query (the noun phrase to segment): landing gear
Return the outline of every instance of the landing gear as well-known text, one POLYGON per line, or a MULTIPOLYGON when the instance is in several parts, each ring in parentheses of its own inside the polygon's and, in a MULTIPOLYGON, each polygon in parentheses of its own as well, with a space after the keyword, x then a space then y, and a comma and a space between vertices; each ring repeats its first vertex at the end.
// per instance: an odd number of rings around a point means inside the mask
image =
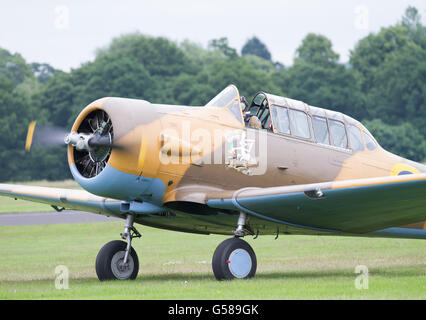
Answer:
POLYGON ((212 263, 213 272, 217 280, 231 280, 235 278, 244 279, 250 278, 254 276, 257 268, 257 262, 255 254, 250 245, 245 241, 239 238, 231 238, 222 242, 217 248, 214 253, 212 263))
POLYGON ((213 256, 212 263, 213 272, 217 280, 231 280, 235 278, 242 279, 247 279, 252 277, 256 274, 257 262, 255 252, 248 243, 239 238, 244 236, 247 233, 243 229, 246 223, 246 216, 244 213, 240 213, 237 225, 237 229, 233 232, 235 236, 222 242, 216 249, 213 256))
POLYGON ((108 280, 113 280, 117 279, 121 280, 125 280, 129 279, 134 280, 137 276, 139 268, 139 264, 138 257, 135 251, 131 246, 131 242, 133 238, 141 237, 140 233, 133 227, 133 223, 134 219, 133 215, 128 215, 124 231, 121 235, 121 237, 128 242, 117 240, 112 241, 103 246, 99 252, 96 259, 96 271, 99 281, 108 280))

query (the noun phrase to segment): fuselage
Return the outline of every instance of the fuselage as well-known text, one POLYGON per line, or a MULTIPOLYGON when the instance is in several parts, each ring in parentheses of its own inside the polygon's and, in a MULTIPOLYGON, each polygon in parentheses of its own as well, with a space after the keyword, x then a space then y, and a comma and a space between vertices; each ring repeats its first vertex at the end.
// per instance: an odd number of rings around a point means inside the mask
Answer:
MULTIPOLYGON (((229 110, 231 104, 239 100, 239 96, 225 106, 188 107, 153 104, 143 100, 116 98, 105 98, 95 101, 83 110, 71 130, 78 131, 84 119, 95 110, 103 110, 111 117, 115 142, 127 148, 112 150, 105 167, 102 171, 89 178, 83 176, 76 165, 74 148, 69 146, 68 158, 73 176, 86 190, 97 195, 121 200, 131 203, 145 203, 153 206, 153 211, 166 207, 172 211, 185 212, 188 203, 200 205, 200 211, 211 193, 228 193, 243 188, 284 186, 425 172, 426 167, 393 154, 383 149, 359 122, 340 114, 312 107, 303 111, 309 121, 310 138, 300 136, 295 129, 280 133, 278 119, 274 119, 273 108, 287 108, 288 112, 301 112, 301 108, 288 98, 289 106, 285 106, 286 101, 264 95, 271 113, 267 128, 249 128, 242 118, 229 110), (329 124, 338 118, 344 126, 347 142, 340 146, 333 142, 331 129, 329 142, 318 141, 312 119, 320 114, 329 124), (361 138, 355 150, 349 131, 349 125, 359 129, 361 138)), ((188 213, 195 214, 193 205, 188 213)), ((289 118, 290 128, 295 126, 289 118)))

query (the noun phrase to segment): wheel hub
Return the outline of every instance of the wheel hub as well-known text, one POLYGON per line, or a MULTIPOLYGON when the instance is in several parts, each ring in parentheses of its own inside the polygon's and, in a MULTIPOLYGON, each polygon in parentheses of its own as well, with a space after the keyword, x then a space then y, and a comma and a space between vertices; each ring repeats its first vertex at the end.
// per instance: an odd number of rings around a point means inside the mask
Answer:
POLYGON ((250 272, 252 265, 252 260, 249 253, 245 250, 240 248, 233 251, 232 251, 227 262, 228 262, 228 266, 231 273, 234 277, 239 278, 245 278, 250 272))
POLYGON ((133 258, 129 255, 127 259, 127 263, 124 263, 125 251, 119 251, 112 257, 111 264, 111 269, 114 275, 117 279, 126 279, 130 278, 131 274, 133 273, 134 267, 134 263, 133 258))

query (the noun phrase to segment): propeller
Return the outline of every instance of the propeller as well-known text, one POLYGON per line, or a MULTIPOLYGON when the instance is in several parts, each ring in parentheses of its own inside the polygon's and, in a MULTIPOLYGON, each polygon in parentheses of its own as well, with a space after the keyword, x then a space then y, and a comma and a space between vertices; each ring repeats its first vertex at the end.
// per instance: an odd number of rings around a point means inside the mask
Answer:
POLYGON ((76 149, 80 151, 84 150, 88 151, 96 147, 104 147, 120 149, 124 149, 124 145, 114 144, 112 140, 112 128, 107 122, 103 122, 100 126, 95 126, 91 133, 81 132, 83 133, 73 132, 69 133, 66 129, 56 126, 46 126, 38 127, 36 121, 33 121, 29 124, 25 146, 25 151, 30 151, 32 145, 43 147, 54 147, 72 144, 76 149))
POLYGON ((25 151, 30 151, 32 145, 36 146, 45 147, 55 147, 60 146, 64 144, 64 138, 69 132, 63 128, 56 126, 42 126, 44 127, 37 126, 36 120, 29 124, 27 135, 25 147, 25 151), (38 127, 36 131, 36 126, 38 127))
POLYGON ((81 174, 86 177, 94 177, 102 171, 106 164, 113 149, 126 149, 123 145, 113 144, 114 135, 112 123, 110 117, 102 110, 95 110, 86 117, 81 123, 77 132, 70 132, 63 128, 55 126, 37 126, 36 120, 29 124, 25 148, 29 152, 32 146, 49 147, 64 146, 71 145, 75 147, 74 156, 76 165, 81 174))

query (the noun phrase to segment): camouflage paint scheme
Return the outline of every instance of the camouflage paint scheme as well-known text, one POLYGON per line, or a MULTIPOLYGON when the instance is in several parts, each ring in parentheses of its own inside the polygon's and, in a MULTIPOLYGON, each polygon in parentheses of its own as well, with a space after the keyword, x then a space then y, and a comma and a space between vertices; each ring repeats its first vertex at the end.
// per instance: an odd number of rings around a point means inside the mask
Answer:
MULTIPOLYGON (((226 93, 234 92, 224 105, 218 106, 191 107, 154 104, 141 100, 118 98, 105 98, 94 101, 81 112, 71 130, 77 132, 82 121, 94 110, 102 109, 110 116, 114 130, 114 142, 127 148, 112 150, 107 166, 94 178, 85 178, 78 172, 74 160, 74 147, 68 145, 68 161, 74 178, 87 191, 8 185, 0 185, 0 195, 42 202, 57 206, 124 218, 128 213, 135 214, 135 223, 172 230, 208 234, 212 233, 232 235, 240 210, 248 214, 246 229, 249 234, 302 234, 426 238, 426 167, 387 152, 377 144, 375 150, 353 151, 350 144, 347 149, 317 143, 312 128, 310 139, 304 139, 278 132, 272 116, 269 129, 246 128, 242 115, 238 90, 232 85, 226 93), (267 142, 266 147, 267 161, 263 174, 249 174, 230 165, 224 137, 216 132, 240 132, 255 135, 262 132, 267 142), (170 163, 162 163, 161 156, 168 158, 170 163), (170 153, 169 145, 179 148, 170 153), (210 132, 209 136, 203 137, 202 132, 210 132), (210 149, 204 148, 206 138, 210 149)), ((368 130, 357 121, 340 113, 309 106, 300 101, 259 93, 269 108, 273 105, 304 111, 310 120, 315 114, 356 126, 368 135, 368 130)))

